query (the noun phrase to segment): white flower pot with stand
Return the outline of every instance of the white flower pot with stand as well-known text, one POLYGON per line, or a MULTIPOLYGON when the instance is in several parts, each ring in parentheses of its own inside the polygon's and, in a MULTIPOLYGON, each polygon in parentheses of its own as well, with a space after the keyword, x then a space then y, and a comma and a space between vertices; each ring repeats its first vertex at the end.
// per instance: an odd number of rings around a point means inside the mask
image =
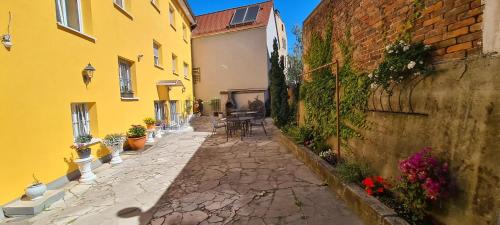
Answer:
POLYGON ((113 165, 119 164, 123 162, 123 161, 120 156, 120 154, 123 150, 123 147, 124 143, 122 142, 123 143, 112 146, 106 146, 107 148, 111 150, 111 154, 112 158, 110 162, 113 165))
POLYGON ((80 179, 78 180, 82 183, 87 183, 91 182, 96 179, 96 175, 92 172, 92 156, 89 157, 84 159, 78 159, 74 162, 78 164, 81 175, 80 179))

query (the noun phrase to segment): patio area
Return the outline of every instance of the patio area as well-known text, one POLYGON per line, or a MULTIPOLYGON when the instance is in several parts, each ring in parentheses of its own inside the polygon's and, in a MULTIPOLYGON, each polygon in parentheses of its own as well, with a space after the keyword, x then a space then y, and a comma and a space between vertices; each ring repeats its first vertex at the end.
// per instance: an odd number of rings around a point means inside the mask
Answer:
POLYGON ((211 129, 208 117, 200 117, 193 121, 194 132, 180 132, 163 137, 155 146, 140 154, 124 156, 124 163, 113 167, 106 164, 97 169, 96 174, 98 178, 94 184, 86 185, 74 182, 66 186, 66 198, 35 217, 27 218, 8 219, 7 224, 137 224, 204 224, 306 224, 310 225, 331 224, 362 224, 360 220, 325 186, 321 180, 282 146, 277 142, 276 137, 272 134, 279 131, 268 122, 266 129, 270 135, 266 136, 261 128, 254 128, 254 134, 241 140, 237 135, 226 141, 226 136, 222 128, 216 135, 208 136, 211 129))

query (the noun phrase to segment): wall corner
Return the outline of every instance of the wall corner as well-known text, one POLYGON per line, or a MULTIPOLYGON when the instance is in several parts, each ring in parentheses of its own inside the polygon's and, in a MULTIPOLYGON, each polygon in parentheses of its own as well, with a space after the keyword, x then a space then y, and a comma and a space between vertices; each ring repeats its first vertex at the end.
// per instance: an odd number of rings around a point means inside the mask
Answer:
POLYGON ((484 5, 483 36, 483 51, 485 54, 492 53, 496 53, 500 52, 500 17, 498 16, 500 13, 500 2, 497 0, 481 0, 484 5))

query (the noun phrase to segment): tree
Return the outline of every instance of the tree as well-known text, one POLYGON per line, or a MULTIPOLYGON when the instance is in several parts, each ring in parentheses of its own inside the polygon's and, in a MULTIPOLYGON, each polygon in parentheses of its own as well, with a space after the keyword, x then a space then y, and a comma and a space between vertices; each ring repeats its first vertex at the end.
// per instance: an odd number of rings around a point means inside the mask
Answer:
POLYGON ((287 88, 285 80, 284 67, 284 62, 280 59, 278 51, 278 44, 276 39, 274 39, 273 47, 273 51, 271 55, 271 65, 270 78, 271 82, 270 86, 271 98, 271 115, 273 119, 276 126, 281 127, 288 123, 289 116, 289 112, 288 97, 287 88))
POLYGON ((289 65, 287 69, 287 83, 289 87, 292 87, 297 88, 300 82, 300 75, 301 75, 303 71, 302 56, 303 51, 302 38, 302 28, 296 25, 293 28, 292 32, 296 38, 296 42, 293 49, 293 54, 289 55, 288 58, 289 65))

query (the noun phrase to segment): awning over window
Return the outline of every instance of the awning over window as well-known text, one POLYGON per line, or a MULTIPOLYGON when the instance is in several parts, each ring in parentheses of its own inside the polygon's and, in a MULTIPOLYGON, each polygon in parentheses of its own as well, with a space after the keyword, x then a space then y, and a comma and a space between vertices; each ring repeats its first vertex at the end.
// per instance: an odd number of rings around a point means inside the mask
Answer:
POLYGON ((172 87, 179 86, 184 87, 184 86, 181 80, 161 80, 157 82, 158 87, 159 86, 163 86, 172 87))

